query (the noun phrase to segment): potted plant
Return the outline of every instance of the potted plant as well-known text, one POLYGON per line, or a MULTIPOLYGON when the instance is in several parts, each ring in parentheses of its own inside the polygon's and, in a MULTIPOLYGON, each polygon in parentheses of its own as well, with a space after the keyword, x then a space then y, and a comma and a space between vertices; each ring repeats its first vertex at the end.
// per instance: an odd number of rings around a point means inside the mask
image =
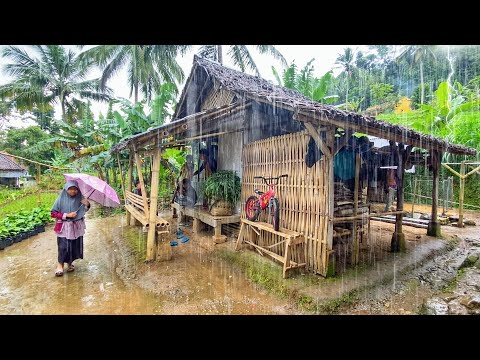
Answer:
POLYGON ((240 179, 234 170, 221 170, 208 177, 203 184, 203 193, 209 200, 210 205, 209 210, 212 215, 231 215, 236 204, 240 197, 241 190, 240 179))

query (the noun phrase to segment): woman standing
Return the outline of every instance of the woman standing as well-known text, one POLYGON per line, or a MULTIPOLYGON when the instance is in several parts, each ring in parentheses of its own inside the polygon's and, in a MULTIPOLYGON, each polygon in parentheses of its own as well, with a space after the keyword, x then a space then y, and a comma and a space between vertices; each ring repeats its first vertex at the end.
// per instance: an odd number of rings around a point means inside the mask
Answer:
POLYGON ((64 273, 64 263, 68 264, 68 272, 74 271, 73 261, 77 259, 83 259, 83 236, 85 232, 85 223, 84 218, 85 212, 89 210, 90 204, 88 200, 83 198, 76 181, 68 180, 65 185, 64 188, 56 200, 51 210, 51 216, 55 218, 56 222, 54 230, 57 234, 58 256, 58 261, 54 276, 62 276, 64 273))

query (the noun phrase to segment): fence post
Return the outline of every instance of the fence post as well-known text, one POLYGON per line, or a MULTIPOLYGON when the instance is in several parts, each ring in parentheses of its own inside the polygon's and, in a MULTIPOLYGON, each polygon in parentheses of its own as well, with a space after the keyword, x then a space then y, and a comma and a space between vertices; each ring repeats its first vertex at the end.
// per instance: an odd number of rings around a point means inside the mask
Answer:
POLYGON ((415 202, 417 191, 417 183, 418 185, 416 174, 414 177, 414 187, 413 196, 412 207, 411 214, 413 218, 415 202))
POLYGON ((460 176, 460 184, 459 205, 459 214, 458 227, 463 227, 463 215, 464 199, 465 177, 465 161, 463 160, 461 161, 460 176))

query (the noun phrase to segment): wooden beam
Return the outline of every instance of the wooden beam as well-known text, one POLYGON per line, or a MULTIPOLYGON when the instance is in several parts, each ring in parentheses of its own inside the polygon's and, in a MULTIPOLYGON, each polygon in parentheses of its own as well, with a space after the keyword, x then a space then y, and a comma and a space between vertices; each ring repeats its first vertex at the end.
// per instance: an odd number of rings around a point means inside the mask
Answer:
POLYGON ((124 178, 121 165, 120 156, 118 152, 117 155, 117 159, 120 175, 122 189, 124 200, 126 199, 126 195, 125 188, 124 178))
MULTIPOLYGON (((368 135, 372 135, 384 139, 392 140, 397 142, 406 144, 425 149, 432 149, 442 151, 442 152, 447 151, 447 147, 431 140, 423 138, 421 139, 413 139, 400 133, 397 131, 387 132, 383 129, 361 126, 340 120, 328 118, 324 116, 320 116, 316 114, 307 115, 300 111, 296 120, 304 122, 308 122, 317 121, 322 124, 329 124, 346 129, 350 129, 355 132, 365 133, 368 135)), ((455 154, 459 152, 451 152, 455 154)))
POLYGON ((134 144, 134 152, 135 160, 139 181, 141 185, 142 196, 144 205, 144 208, 146 216, 148 216, 149 210, 148 200, 144 181, 143 176, 141 165, 141 161, 135 146, 134 144))
POLYGON ((304 124, 308 132, 315 142, 318 147, 326 157, 327 159, 331 159, 332 157, 330 149, 327 147, 319 135, 318 131, 315 128, 310 122, 305 122, 304 124))
POLYGON ((166 146, 184 142, 189 141, 207 138, 221 135, 239 132, 245 130, 243 129, 237 129, 239 130, 231 131, 226 131, 208 134, 197 136, 187 138, 183 138, 181 139, 163 143, 160 144, 162 148, 166 146))

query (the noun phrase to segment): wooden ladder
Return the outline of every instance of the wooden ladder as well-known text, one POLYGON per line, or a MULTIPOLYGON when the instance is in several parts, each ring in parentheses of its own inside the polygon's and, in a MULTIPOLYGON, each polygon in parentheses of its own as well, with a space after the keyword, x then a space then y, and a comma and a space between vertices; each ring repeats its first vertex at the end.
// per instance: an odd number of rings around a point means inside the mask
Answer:
POLYGON ((283 264, 283 278, 286 278, 286 272, 292 268, 306 267, 306 247, 304 234, 287 229, 281 227, 278 232, 273 229, 273 225, 263 222, 255 222, 241 218, 241 225, 236 245, 234 250, 239 250, 242 243, 243 242, 253 246, 263 257, 263 253, 264 253, 279 261, 283 264), (279 236, 283 238, 283 240, 267 246, 261 246, 248 239, 244 239, 245 230, 249 228, 258 235, 260 235, 261 231, 266 231, 279 236), (301 252, 303 256, 302 262, 292 260, 292 247, 303 244, 301 252), (283 243, 285 244, 284 255, 280 255, 270 250, 270 249, 283 243))

